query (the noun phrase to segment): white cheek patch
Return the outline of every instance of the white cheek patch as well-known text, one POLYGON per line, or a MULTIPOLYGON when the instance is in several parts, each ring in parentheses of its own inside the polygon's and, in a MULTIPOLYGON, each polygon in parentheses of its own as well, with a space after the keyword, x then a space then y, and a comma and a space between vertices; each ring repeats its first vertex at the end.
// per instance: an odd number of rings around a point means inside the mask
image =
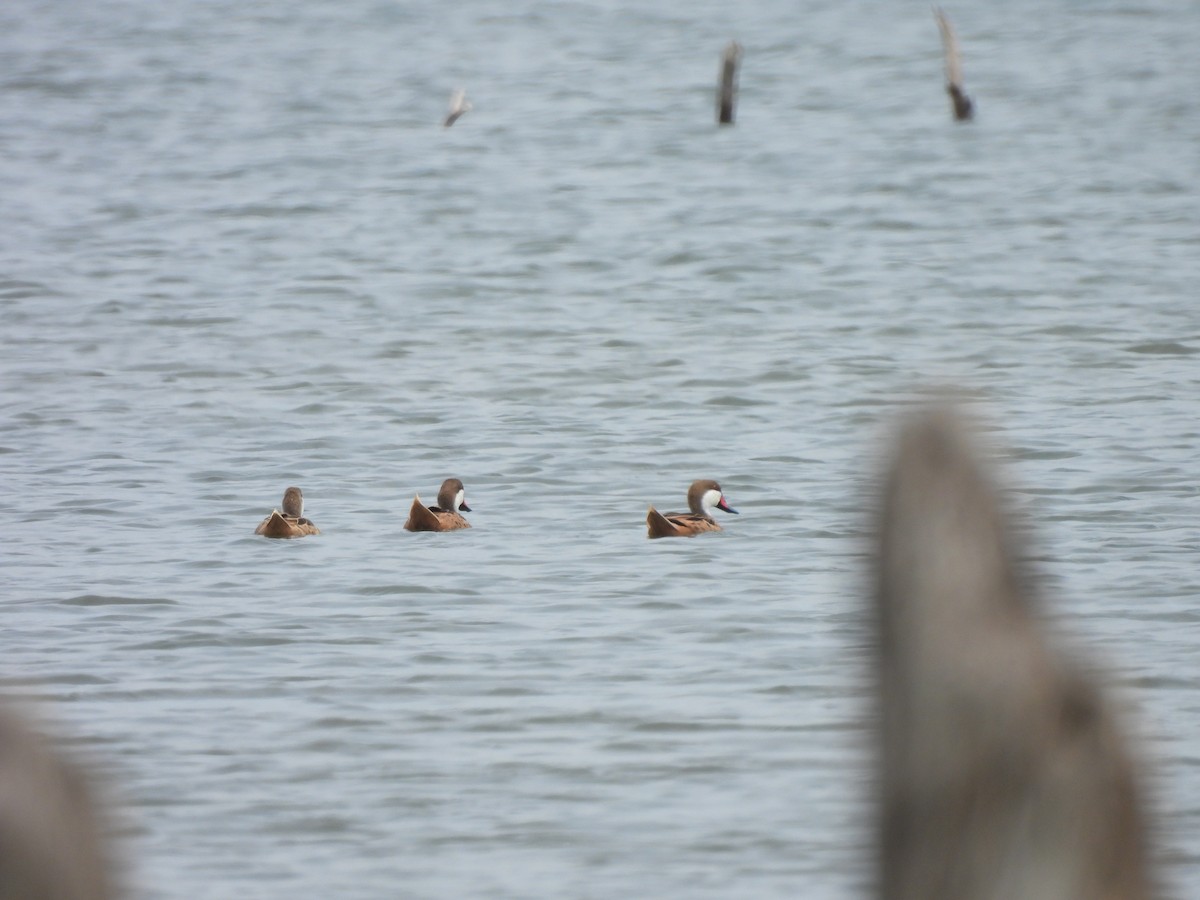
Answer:
POLYGON ((702 504, 706 512, 710 510, 720 502, 721 498, 721 493, 716 490, 710 489, 703 494, 702 504))
POLYGON ((465 499, 465 490, 460 489, 456 495, 453 511, 457 511, 461 506, 465 499))

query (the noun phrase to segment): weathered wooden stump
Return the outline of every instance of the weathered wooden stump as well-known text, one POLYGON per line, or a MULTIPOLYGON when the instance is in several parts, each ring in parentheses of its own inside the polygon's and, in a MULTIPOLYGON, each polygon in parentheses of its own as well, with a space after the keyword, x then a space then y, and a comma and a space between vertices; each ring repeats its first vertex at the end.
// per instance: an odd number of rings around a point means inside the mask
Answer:
POLYGON ((879 895, 887 900, 1129 900, 1151 897, 1145 832, 1134 765, 1113 709, 1090 675, 1053 644, 1036 612, 1031 582, 1002 501, 986 475, 962 417, 943 408, 916 416, 902 430, 884 489, 877 557, 875 619, 878 637, 877 686, 881 741, 879 895))
POLYGON ((717 119, 719 124, 733 124, 735 117, 735 113, 737 86, 737 74, 742 55, 742 46, 735 41, 731 41, 723 50, 722 56, 717 98, 717 119))

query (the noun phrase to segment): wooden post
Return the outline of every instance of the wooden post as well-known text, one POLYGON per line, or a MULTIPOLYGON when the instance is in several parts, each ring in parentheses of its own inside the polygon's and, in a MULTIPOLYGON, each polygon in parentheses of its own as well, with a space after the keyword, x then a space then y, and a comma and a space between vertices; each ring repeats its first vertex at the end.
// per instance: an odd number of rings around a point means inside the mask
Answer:
POLYGON ((718 86, 717 109, 717 119, 719 124, 733 124, 735 117, 735 113, 737 82, 737 71, 742 55, 742 46, 735 41, 731 41, 723 50, 720 78, 718 86))
POLYGON ((952 111, 956 121, 967 121, 973 118, 974 106, 972 99, 966 94, 963 85, 963 80, 960 49, 954 29, 943 11, 935 6, 934 14, 938 24, 943 44, 946 78, 946 89, 952 100, 952 111))
POLYGON ((876 572, 877 689, 881 751, 877 895, 885 900, 999 900, 1003 898, 1053 898, 1057 900, 1145 900, 1153 895, 1135 765, 1115 713, 1093 675, 1055 646, 1037 612, 1026 567, 1002 501, 981 464, 963 418, 943 408, 915 416, 902 431, 884 491, 876 572))
POLYGON ((458 88, 452 94, 449 109, 446 117, 442 125, 447 128, 451 126, 464 114, 472 109, 472 104, 466 98, 466 93, 464 88, 458 88))
POLYGON ((78 763, 67 760, 24 716, 6 707, 0 710, 0 893, 7 898, 54 898, 58 900, 109 900, 119 895, 110 845, 111 824, 94 801, 90 777, 78 763))

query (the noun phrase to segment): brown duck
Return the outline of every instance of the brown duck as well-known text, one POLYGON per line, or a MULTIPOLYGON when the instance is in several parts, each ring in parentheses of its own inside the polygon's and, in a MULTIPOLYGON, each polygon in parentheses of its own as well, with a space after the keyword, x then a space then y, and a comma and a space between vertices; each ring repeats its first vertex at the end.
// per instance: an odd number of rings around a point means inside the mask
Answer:
POLYGON ((465 491, 462 481, 456 478, 451 478, 444 481, 438 493, 438 506, 427 507, 422 504, 419 495, 414 499, 408 520, 404 524, 405 529, 411 531, 432 531, 439 532, 470 528, 470 523, 460 514, 459 510, 472 511, 465 501, 465 491))
POLYGON ((271 538, 292 538, 320 534, 319 530, 311 520, 303 517, 303 496, 300 488, 293 486, 287 488, 283 496, 282 511, 275 510, 257 527, 255 534, 262 535, 271 538))
POLYGON ((696 480, 688 490, 689 513, 660 513, 651 505, 647 517, 648 538, 656 538, 670 536, 694 536, 698 533, 723 530, 711 515, 711 509, 715 507, 736 515, 737 511, 729 506, 718 483, 712 480, 696 480))

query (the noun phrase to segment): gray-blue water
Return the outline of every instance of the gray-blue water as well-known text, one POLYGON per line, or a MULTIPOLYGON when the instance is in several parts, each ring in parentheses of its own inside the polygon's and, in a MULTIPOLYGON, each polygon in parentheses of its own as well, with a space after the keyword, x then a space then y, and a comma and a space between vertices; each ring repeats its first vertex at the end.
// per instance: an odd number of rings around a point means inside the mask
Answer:
POLYGON ((137 897, 865 897, 871 880, 865 537, 882 434, 917 386, 951 382, 978 399, 1010 455, 1004 472, 1037 530, 1050 612, 1128 701, 1151 770, 1163 879, 1181 897, 1200 879, 1200 748, 1197 481, 1200 326, 1200 6, 1175 1, 954 3, 975 123, 951 122, 936 27, 926 2, 568 3, 283 3, 16 0, 0 7, 0 569, 4 622, 0 673, 107 775, 137 897), (696 541, 646 541, 645 507, 678 508, 693 478, 718 478, 741 515, 696 541), (403 532, 406 506, 453 474, 466 482, 473 529, 443 536, 403 532), (322 536, 274 543, 251 532, 293 482, 322 536), (745 45, 737 126, 713 125, 719 51, 731 37, 745 45), (463 85, 475 107, 451 129, 440 127, 452 89, 463 85))

